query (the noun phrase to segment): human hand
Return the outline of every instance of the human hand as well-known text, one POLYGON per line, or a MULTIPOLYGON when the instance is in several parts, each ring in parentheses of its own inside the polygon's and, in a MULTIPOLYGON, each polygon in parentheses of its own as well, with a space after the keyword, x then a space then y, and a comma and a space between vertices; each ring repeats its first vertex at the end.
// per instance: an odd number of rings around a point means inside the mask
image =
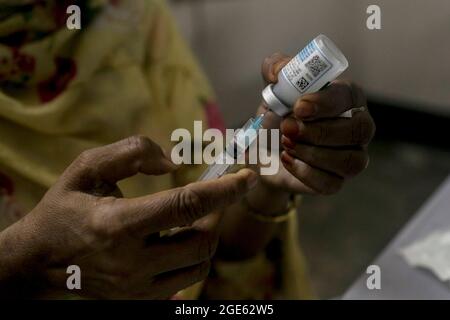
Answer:
MULTIPOLYGON (((363 91, 356 85, 348 81, 336 80, 323 90, 302 96, 293 107, 293 114, 282 120, 273 113, 266 116, 265 125, 272 128, 281 128, 281 142, 284 150, 281 154, 281 160, 283 164, 278 174, 271 176, 262 176, 262 181, 269 186, 295 193, 330 194, 338 192, 346 180, 358 174, 367 167, 369 159, 367 147, 373 137, 375 130, 375 124, 367 109, 360 112, 355 112, 351 118, 342 118, 338 116, 349 109, 366 106, 366 100, 363 91)), ((263 77, 266 83, 275 83, 280 71, 292 58, 281 54, 275 54, 263 61, 262 70, 263 77)), ((259 108, 258 113, 267 111, 267 107, 263 103, 259 108)))
POLYGON ((247 169, 216 180, 193 183, 186 186, 132 199, 123 199, 116 183, 120 180, 138 173, 157 175, 168 173, 177 167, 165 157, 158 145, 145 137, 134 137, 109 145, 89 150, 80 155, 67 169, 34 209, 25 218, 1 234, 0 245, 10 242, 12 238, 26 247, 27 255, 35 258, 29 266, 43 274, 53 288, 66 290, 66 267, 75 263, 81 267, 82 290, 75 292, 83 296, 102 298, 167 298, 182 289, 206 277, 209 267, 209 261, 214 253, 218 241, 217 226, 220 216, 215 212, 241 198, 256 182, 256 175, 247 169), (160 231, 187 225, 192 227, 182 229, 172 235, 160 237, 160 231))

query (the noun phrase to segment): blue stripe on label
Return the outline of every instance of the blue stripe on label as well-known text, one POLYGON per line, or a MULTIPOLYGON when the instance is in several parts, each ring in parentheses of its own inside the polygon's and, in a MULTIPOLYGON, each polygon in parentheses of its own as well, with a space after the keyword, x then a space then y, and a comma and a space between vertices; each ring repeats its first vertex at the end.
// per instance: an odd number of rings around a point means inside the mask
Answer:
POLYGON ((298 55, 300 58, 303 63, 312 53, 318 49, 313 39, 305 48, 304 48, 300 51, 298 55))

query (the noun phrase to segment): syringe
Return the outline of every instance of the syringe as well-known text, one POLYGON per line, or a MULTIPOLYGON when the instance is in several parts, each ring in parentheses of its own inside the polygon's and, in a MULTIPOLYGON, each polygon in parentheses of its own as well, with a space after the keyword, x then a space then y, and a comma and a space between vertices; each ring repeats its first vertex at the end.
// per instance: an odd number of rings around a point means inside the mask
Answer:
POLYGON ((247 151, 257 139, 259 131, 262 127, 262 123, 265 115, 265 112, 255 118, 250 118, 242 128, 236 131, 230 142, 225 148, 223 152, 216 157, 213 164, 211 164, 208 168, 201 176, 198 180, 208 180, 218 178, 230 171, 235 164, 243 162, 247 151))

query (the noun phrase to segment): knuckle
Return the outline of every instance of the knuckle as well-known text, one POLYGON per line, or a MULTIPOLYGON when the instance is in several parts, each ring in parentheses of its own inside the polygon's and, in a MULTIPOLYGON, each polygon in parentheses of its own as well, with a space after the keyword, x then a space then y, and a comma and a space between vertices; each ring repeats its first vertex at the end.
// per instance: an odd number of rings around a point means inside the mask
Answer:
POLYGON ((329 128, 328 126, 323 124, 319 124, 318 127, 318 132, 315 139, 316 140, 315 143, 319 145, 320 145, 324 144, 327 140, 329 136, 329 128))
POLYGON ((198 217, 204 214, 206 209, 205 204, 203 200, 199 194, 191 188, 186 187, 181 189, 181 192, 177 193, 177 213, 179 216, 181 222, 188 224, 194 222, 198 217))
POLYGON ((361 86, 353 82, 351 82, 352 93, 353 99, 354 104, 353 107, 357 107, 366 106, 367 102, 366 94, 365 93, 361 86))
POLYGON ((356 117, 356 118, 352 126, 352 142, 356 144, 365 145, 369 143, 372 139, 375 133, 375 127, 373 121, 370 117, 364 116, 356 117))
POLYGON ((375 133, 375 126, 372 120, 372 119, 365 118, 367 119, 363 120, 362 130, 362 138, 361 143, 364 145, 368 145, 373 138, 375 133))
POLYGON ((336 95, 339 99, 343 105, 350 107, 354 107, 357 100, 357 93, 354 86, 353 82, 352 82, 348 80, 344 79, 342 80, 337 80, 333 82, 335 90, 336 95))
MULTIPOLYGON (((247 181, 245 177, 240 177, 236 179, 233 182, 227 183, 221 191, 223 199, 222 204, 230 204, 234 202, 244 194, 246 193, 247 187, 247 181)), ((218 208, 218 206, 213 203, 209 203, 207 207, 213 207, 213 206, 218 208)), ((206 213, 208 212, 204 212, 202 213, 206 213)))
POLYGON ((365 134, 366 139, 363 142, 365 145, 370 143, 370 141, 374 138, 376 130, 376 126, 371 116, 369 115, 370 116, 365 119, 366 125, 364 126, 365 134))
POLYGON ((345 162, 344 173, 345 175, 350 177, 354 176, 358 174, 365 169, 367 162, 368 157, 366 153, 362 151, 351 151, 346 155, 345 162))
POLYGON ((345 94, 347 95, 347 99, 349 99, 350 105, 351 107, 355 107, 357 102, 357 90, 354 83, 348 80, 344 80, 343 82, 345 90, 345 94))
POLYGON ((131 150, 135 150, 139 152, 145 152, 151 145, 151 140, 148 138, 142 135, 137 135, 127 138, 127 144, 128 146, 131 150))
POLYGON ((91 166, 93 162, 96 158, 96 153, 95 149, 89 149, 84 151, 77 157, 76 162, 79 166, 87 168, 87 167, 91 167, 91 166))
POLYGON ((267 73, 273 72, 275 68, 277 65, 285 60, 289 59, 289 56, 286 55, 280 52, 276 52, 271 55, 263 59, 262 65, 262 69, 266 76, 270 75, 267 73))
POLYGON ((108 214, 109 212, 107 206, 103 205, 98 207, 96 211, 91 215, 88 223, 89 229, 94 241, 92 242, 102 246, 104 246, 109 244, 115 239, 121 235, 122 231, 120 226, 112 216, 108 214))
POLYGON ((337 89, 341 91, 342 93, 349 94, 353 91, 353 86, 354 88, 353 82, 347 79, 340 79, 333 82, 336 84, 337 89))

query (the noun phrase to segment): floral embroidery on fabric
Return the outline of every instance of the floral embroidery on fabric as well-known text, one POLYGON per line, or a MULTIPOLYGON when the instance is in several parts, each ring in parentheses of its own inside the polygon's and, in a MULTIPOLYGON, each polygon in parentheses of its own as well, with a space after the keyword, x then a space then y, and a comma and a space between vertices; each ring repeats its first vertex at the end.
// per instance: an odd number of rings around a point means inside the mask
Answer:
POLYGON ((64 31, 68 16, 67 7, 71 5, 78 5, 83 13, 81 17, 83 26, 88 25, 101 10, 108 0, 41 0, 39 1, 11 1, 6 4, 0 4, 0 85, 4 90, 26 89, 31 88, 37 90, 42 102, 47 102, 53 99, 66 88, 69 82, 74 78, 76 71, 74 59, 68 59, 72 51, 58 39, 65 39, 69 40, 75 37, 60 36, 64 31))
POLYGON ((75 77, 76 73, 76 65, 74 61, 70 59, 64 58, 56 58, 55 61, 56 67, 56 71, 53 76, 46 80, 38 84, 38 92, 41 102, 49 102, 55 98, 66 89, 71 80, 75 77))
POLYGON ((13 87, 21 86, 28 81, 31 77, 35 70, 35 59, 33 56, 22 53, 19 49, 15 48, 10 48, 10 54, 0 56, 0 84, 4 84, 6 83, 13 87))

